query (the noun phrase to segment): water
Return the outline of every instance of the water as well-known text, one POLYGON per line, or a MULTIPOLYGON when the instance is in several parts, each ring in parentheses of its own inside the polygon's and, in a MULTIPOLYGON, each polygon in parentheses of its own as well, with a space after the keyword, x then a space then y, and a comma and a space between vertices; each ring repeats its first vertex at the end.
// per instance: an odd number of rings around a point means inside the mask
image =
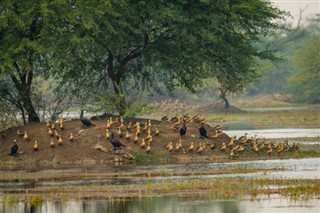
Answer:
POLYGON ((224 131, 226 134, 231 136, 235 135, 238 137, 242 136, 246 133, 248 133, 248 136, 251 137, 255 135, 256 134, 258 139, 259 138, 266 138, 270 139, 275 138, 301 138, 316 137, 320 137, 320 129, 317 128, 313 129, 291 129, 293 128, 288 129, 284 128, 282 129, 276 128, 278 129, 256 129, 236 130, 226 130, 224 131))
POLYGON ((62 212, 71 213, 88 213, 105 212, 128 213, 168 213, 172 212, 177 213, 197 213, 203 212, 207 213, 211 212, 222 213, 238 213, 242 212, 267 213, 284 213, 288 212, 292 213, 299 212, 318 213, 320 208, 320 201, 314 198, 307 201, 293 201, 277 196, 273 196, 270 198, 259 198, 253 201, 248 199, 240 200, 221 200, 203 196, 192 196, 186 197, 172 196, 170 197, 157 197, 134 199, 121 199, 112 201, 108 200, 79 200, 57 201, 51 201, 45 202, 41 205, 36 207, 29 205, 31 204, 21 202, 11 206, 2 204, 0 204, 0 211, 4 213, 24 213, 29 212, 40 213, 58 213, 62 212))

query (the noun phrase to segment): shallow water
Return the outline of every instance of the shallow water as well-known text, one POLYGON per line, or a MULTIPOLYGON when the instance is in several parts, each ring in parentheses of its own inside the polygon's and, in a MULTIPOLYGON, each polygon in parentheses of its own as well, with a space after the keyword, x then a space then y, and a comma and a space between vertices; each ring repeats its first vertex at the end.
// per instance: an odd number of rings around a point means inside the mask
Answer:
POLYGON ((282 128, 279 128, 275 129, 256 129, 236 130, 225 130, 224 132, 228 135, 232 136, 235 135, 238 137, 242 136, 246 133, 248 133, 248 137, 252 137, 256 134, 258 139, 259 138, 266 138, 270 139, 275 138, 297 138, 320 137, 320 130, 319 128, 311 129, 302 129, 282 128))
POLYGON ((283 213, 288 212, 293 213, 297 212, 319 213, 320 203, 318 199, 311 199, 306 202, 289 200, 279 196, 275 196, 268 198, 260 198, 257 200, 220 200, 204 196, 195 196, 181 197, 173 196, 171 197, 157 197, 134 199, 123 199, 110 201, 106 200, 75 200, 71 199, 67 201, 51 201, 45 202, 41 205, 36 207, 31 207, 30 204, 21 202, 13 205, 0 204, 0 210, 4 213, 18 213, 35 212, 58 213, 62 212, 71 213, 86 213, 105 212, 128 213, 155 213, 168 213, 172 212, 179 213, 191 213, 206 212, 229 213, 251 212, 260 213, 283 213))
POLYGON ((181 182, 205 180, 211 180, 223 178, 235 179, 240 178, 253 179, 261 178, 276 179, 284 178, 297 179, 320 179, 320 158, 309 158, 307 159, 264 160, 254 161, 248 161, 221 163, 191 164, 154 165, 146 166, 140 166, 128 165, 121 167, 108 167, 88 168, 70 169, 48 170, 41 170, 40 173, 46 173, 48 178, 41 181, 34 181, 37 177, 35 176, 34 171, 30 172, 26 171, 1 171, 2 175, 13 175, 21 173, 28 174, 32 174, 34 179, 29 179, 21 180, 17 179, 13 182, 3 181, 0 180, 0 189, 6 190, 15 189, 36 188, 65 186, 103 185, 122 185, 139 184, 171 182, 181 182), (87 174, 89 178, 83 177, 79 179, 79 174, 87 174), (150 173, 167 174, 165 175, 159 175, 149 176, 150 173), (239 172, 228 174, 227 171, 237 170, 239 172), (226 173, 219 173, 219 171, 226 171, 226 173), (104 175, 103 179, 98 177, 104 175), (61 179, 54 180, 55 177, 61 179), (112 174, 107 177, 106 174, 112 174), (122 175, 121 178, 117 176, 122 175))

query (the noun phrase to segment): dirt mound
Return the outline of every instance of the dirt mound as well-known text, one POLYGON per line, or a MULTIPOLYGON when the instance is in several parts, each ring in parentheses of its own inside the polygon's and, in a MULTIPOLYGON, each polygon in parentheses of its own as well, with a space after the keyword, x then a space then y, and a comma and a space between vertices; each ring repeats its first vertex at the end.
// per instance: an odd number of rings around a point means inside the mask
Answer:
MULTIPOLYGON (((57 144, 58 139, 53 137, 55 148, 50 147, 51 138, 48 134, 48 129, 45 123, 31 123, 27 125, 10 128, 4 132, 5 137, 1 138, 0 160, 2 169, 45 167, 56 168, 91 165, 97 165, 110 164, 116 161, 131 162, 133 161, 125 158, 116 153, 112 152, 113 148, 106 136, 106 130, 105 128, 106 120, 96 120, 91 122, 97 126, 89 128, 84 128, 79 120, 73 120, 64 122, 64 130, 57 128, 57 131, 61 136, 63 140, 62 145, 57 144), (20 153, 15 156, 9 156, 10 150, 16 138, 20 153), (29 137, 29 141, 24 140, 23 136, 17 134, 18 129, 22 132, 27 131, 29 137), (38 151, 33 151, 33 146, 36 139, 39 147, 38 151), (71 143, 68 139, 72 132, 75 140, 71 143), (96 149, 98 143, 100 150, 96 149), (100 151, 105 149, 106 152, 100 151)), ((223 152, 218 149, 224 143, 229 143, 230 137, 222 132, 215 140, 211 138, 215 131, 213 127, 205 125, 210 139, 199 139, 199 130, 200 124, 196 123, 187 123, 187 132, 186 136, 182 138, 182 148, 178 151, 169 152, 165 147, 171 141, 174 148, 181 138, 179 132, 175 132, 169 127, 173 124, 168 121, 163 121, 151 120, 153 141, 151 143, 151 153, 146 153, 146 147, 142 148, 140 146, 141 140, 147 136, 146 131, 142 131, 138 143, 133 143, 134 133, 133 127, 129 132, 131 138, 128 140, 123 137, 118 139, 126 146, 122 149, 121 153, 127 153, 135 157, 135 161, 146 162, 151 159, 158 161, 156 162, 168 161, 164 159, 206 159, 210 160, 219 159, 230 159, 230 151, 236 144, 228 147, 223 152), (204 149, 201 153, 197 153, 196 149, 202 144, 204 149), (192 141, 195 147, 193 151, 187 151, 192 141), (153 135, 157 128, 160 132, 159 136, 153 135), (211 149, 213 143, 215 148, 211 149)), ((141 124, 142 129, 148 120, 144 119, 124 119, 125 127, 130 121, 133 125, 138 120, 141 124)), ((244 153, 257 154, 250 150, 250 144, 244 145, 246 150, 244 153)), ((119 124, 111 126, 110 131, 117 132, 119 124)), ((127 133, 124 127, 123 133, 127 133)), ((246 155, 238 153, 242 157, 246 155)))

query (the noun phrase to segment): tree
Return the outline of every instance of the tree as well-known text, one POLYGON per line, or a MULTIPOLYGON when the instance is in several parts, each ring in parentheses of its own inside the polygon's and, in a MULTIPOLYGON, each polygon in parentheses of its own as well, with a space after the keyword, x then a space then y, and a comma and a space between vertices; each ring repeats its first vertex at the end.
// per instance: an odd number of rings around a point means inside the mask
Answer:
POLYGON ((296 100, 311 103, 320 103, 320 35, 318 34, 309 39, 305 41, 302 48, 296 51, 294 57, 293 61, 294 69, 294 73, 289 79, 289 88, 296 100))
POLYGON ((276 60, 272 50, 265 48, 261 50, 255 47, 254 43, 261 41, 260 36, 273 35, 274 31, 280 27, 274 20, 284 18, 285 13, 277 8, 267 1, 254 0, 240 1, 153 1, 149 2, 141 1, 104 1, 100 0, 81 2, 63 1, 51 2, 49 7, 57 15, 52 22, 57 24, 50 31, 57 36, 54 42, 55 50, 51 57, 55 59, 53 70, 54 75, 64 79, 83 79, 83 82, 90 83, 96 89, 102 87, 107 90, 112 89, 118 98, 117 107, 120 114, 124 114, 126 109, 126 95, 133 87, 128 88, 128 82, 133 81, 137 88, 152 88, 159 92, 158 82, 164 82, 165 87, 171 91, 176 85, 181 85, 192 91, 198 85, 202 83, 202 79, 209 77, 215 77, 229 92, 241 89, 257 75, 253 69, 255 58, 276 60))
POLYGON ((28 116, 28 122, 39 122, 40 120, 38 115, 35 110, 31 99, 32 87, 32 83, 37 67, 36 59, 43 53, 41 42, 42 38, 41 34, 44 24, 43 14, 44 10, 44 1, 39 2, 29 1, 11 1, 5 0, 0 2, 0 10, 1 14, 0 19, 0 72, 1 70, 0 77, 2 79, 9 77, 13 84, 18 94, 16 106, 21 110, 23 115, 25 109, 28 116))

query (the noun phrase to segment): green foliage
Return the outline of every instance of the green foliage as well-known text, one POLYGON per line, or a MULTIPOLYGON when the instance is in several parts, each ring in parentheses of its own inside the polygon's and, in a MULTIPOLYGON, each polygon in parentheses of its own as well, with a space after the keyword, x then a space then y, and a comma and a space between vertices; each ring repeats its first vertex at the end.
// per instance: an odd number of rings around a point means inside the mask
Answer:
POLYGON ((320 34, 309 39, 304 42, 302 48, 296 51, 293 60, 294 67, 294 71, 293 75, 289 79, 289 83, 290 89, 295 96, 294 97, 295 100, 311 103, 320 103, 320 34))

